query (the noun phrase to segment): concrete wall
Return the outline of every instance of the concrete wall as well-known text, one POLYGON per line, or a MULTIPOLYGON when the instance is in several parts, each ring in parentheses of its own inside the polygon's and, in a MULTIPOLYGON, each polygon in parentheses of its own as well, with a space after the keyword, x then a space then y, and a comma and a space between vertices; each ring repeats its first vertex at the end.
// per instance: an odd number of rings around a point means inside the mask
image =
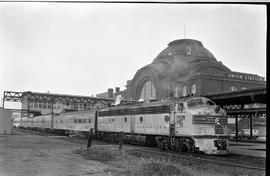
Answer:
POLYGON ((0 134, 11 134, 12 121, 11 120, 12 114, 10 110, 6 110, 2 108, 0 108, 0 134))

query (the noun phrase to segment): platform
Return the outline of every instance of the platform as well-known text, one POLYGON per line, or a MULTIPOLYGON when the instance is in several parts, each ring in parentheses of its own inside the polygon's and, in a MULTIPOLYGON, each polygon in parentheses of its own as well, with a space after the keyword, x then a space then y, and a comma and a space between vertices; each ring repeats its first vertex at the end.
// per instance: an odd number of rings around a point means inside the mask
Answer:
POLYGON ((258 157, 262 158, 266 158, 266 144, 264 143, 259 143, 241 142, 234 142, 230 141, 228 150, 229 148, 230 153, 235 154, 247 156, 258 157))

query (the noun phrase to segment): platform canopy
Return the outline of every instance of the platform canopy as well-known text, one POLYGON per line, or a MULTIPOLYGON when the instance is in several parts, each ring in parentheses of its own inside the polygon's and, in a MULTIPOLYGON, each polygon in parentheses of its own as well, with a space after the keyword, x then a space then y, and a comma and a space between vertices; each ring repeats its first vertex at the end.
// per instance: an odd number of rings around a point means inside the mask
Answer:
POLYGON ((267 99, 266 88, 267 87, 259 87, 255 88, 252 88, 243 90, 227 92, 223 93, 214 94, 210 94, 204 96, 212 100, 217 104, 222 105, 229 105, 244 104, 248 104, 257 103, 266 104, 267 99))

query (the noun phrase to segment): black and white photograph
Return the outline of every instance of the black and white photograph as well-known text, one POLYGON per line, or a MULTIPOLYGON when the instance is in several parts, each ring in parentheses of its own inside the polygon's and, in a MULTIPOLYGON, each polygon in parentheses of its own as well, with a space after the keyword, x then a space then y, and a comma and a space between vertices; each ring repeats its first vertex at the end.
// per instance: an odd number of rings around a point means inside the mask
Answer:
POLYGON ((267 97, 266 91, 267 35, 267 5, 261 1, 257 2, 233 1, 224 2, 200 1, 86 1, 0 1, 0 176, 266 176, 268 171, 266 167, 267 125, 266 121, 267 97))

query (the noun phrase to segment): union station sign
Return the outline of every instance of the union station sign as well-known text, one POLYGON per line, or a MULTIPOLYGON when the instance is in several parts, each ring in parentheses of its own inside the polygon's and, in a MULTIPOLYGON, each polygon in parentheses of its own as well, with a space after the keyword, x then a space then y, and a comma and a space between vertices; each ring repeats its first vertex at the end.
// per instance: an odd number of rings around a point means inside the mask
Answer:
POLYGON ((230 78, 249 81, 264 82, 264 80, 265 82, 264 77, 261 77, 256 75, 241 73, 235 72, 230 72, 232 73, 227 73, 227 77, 230 78))

